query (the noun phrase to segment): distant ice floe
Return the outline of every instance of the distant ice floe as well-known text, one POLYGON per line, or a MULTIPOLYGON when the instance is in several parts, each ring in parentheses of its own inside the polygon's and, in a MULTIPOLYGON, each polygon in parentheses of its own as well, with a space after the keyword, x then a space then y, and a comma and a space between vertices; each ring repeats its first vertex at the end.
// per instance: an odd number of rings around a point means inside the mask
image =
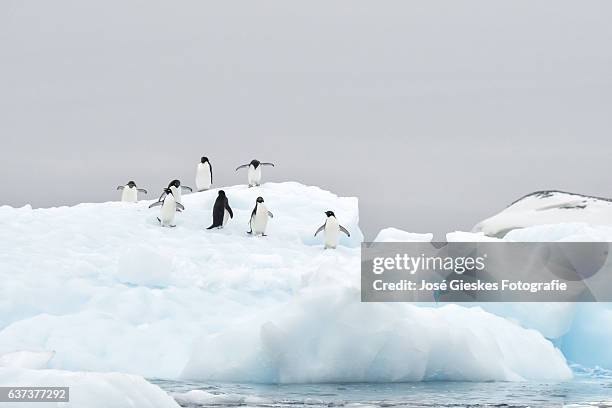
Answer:
POLYGON ((374 240, 374 242, 431 242, 433 238, 433 233, 414 233, 408 232, 395 228, 385 228, 380 231, 374 240))
POLYGON ((473 232, 482 232, 489 236, 503 237, 513 230, 538 225, 568 223, 583 223, 587 224, 612 227, 612 199, 589 196, 559 191, 552 190, 537 192, 524 196, 499 213, 479 223, 473 228, 473 232))

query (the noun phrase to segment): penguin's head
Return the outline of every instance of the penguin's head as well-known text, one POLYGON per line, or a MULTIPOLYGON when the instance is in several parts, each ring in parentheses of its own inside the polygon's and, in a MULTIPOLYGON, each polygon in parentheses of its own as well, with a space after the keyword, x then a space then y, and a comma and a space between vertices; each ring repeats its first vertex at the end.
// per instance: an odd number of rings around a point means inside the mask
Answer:
POLYGON ((169 189, 171 186, 175 186, 173 187, 179 188, 181 184, 180 181, 181 180, 176 179, 172 181, 171 181, 168 186, 169 189))
POLYGON ((223 190, 219 190, 218 193, 219 196, 223 197, 225 196, 225 192, 223 190))
POLYGON ((335 215, 333 211, 326 211, 325 213, 327 217, 333 217, 331 216, 335 217, 335 215))
POLYGON ((132 188, 136 187, 136 183, 133 181, 129 181, 127 184, 128 187, 132 188))
POLYGON ((165 188, 164 191, 165 194, 168 195, 173 195, 172 190, 169 188, 165 188))
POLYGON ((259 160, 253 159, 250 163, 250 165, 254 167, 255 168, 257 168, 260 164, 261 162, 259 160))
POLYGON ((257 203, 263 203, 264 201, 265 200, 261 197, 258 197, 256 200, 257 203))
POLYGON ((209 162, 208 158, 204 156, 202 157, 201 158, 201 163, 203 164, 209 162))

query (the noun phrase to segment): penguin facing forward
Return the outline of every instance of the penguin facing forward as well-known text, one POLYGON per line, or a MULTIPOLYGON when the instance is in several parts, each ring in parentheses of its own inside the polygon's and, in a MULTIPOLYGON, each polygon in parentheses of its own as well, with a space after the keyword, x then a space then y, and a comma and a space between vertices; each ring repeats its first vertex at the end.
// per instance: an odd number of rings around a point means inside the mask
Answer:
POLYGON ((167 187, 164 191, 164 197, 158 201, 150 205, 149 208, 152 208, 157 206, 161 206, 160 217, 157 218, 160 223, 162 227, 174 227, 176 226, 174 222, 176 211, 184 210, 184 206, 181 203, 177 202, 171 189, 167 187))
POLYGON ((147 190, 141 188, 137 188, 137 184, 133 181, 129 181, 126 185, 120 186, 117 187, 117 190, 122 190, 121 201, 124 202, 130 202, 134 203, 138 201, 138 192, 142 193, 147 194, 147 190))
POLYGON ((236 171, 243 168, 248 168, 248 186, 251 187, 256 186, 260 186, 262 177, 262 173, 261 168, 264 166, 270 166, 274 167, 274 164, 269 162, 261 162, 255 159, 248 164, 243 164, 236 168, 236 171))
POLYGON ((349 238, 350 236, 349 231, 341 225, 339 223, 335 216, 334 211, 326 211, 325 213, 327 217, 326 221, 322 226, 318 228, 314 235, 315 237, 319 232, 324 231, 324 237, 325 249, 331 248, 335 249, 338 244, 340 231, 344 232, 349 238))
POLYGON ((218 195, 213 207, 213 222, 211 226, 206 229, 223 228, 227 222, 229 218, 233 218, 233 212, 229 205, 229 203, 225 193, 223 190, 219 190, 218 195))
POLYGON ((196 185, 197 191, 204 191, 210 189, 212 182, 212 167, 207 157, 201 157, 201 162, 197 164, 196 179, 196 185))
MULTIPOLYGON (((191 192, 193 191, 191 187, 181 185, 181 184, 180 180, 176 179, 174 180, 173 180, 169 183, 167 188, 169 188, 172 192, 177 203, 181 203, 182 197, 182 192, 188 191, 191 192)), ((158 200, 160 201, 164 198, 166 194, 165 189, 158 200)))
POLYGON ((256 203, 251 215, 249 223, 250 229, 251 230, 246 233, 256 235, 266 236, 265 232, 267 227, 268 217, 273 219, 273 214, 267 209, 264 203, 264 199, 261 197, 256 198, 256 203))

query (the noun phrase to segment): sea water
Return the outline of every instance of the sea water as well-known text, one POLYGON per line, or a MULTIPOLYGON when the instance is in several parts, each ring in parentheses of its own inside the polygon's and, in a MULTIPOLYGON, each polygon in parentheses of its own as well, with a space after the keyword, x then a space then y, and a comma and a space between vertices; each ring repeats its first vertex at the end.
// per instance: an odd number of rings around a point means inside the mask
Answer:
POLYGON ((321 407, 458 407, 612 407, 612 376, 594 371, 584 372, 578 371, 572 381, 547 383, 535 382, 451 382, 437 381, 413 383, 310 384, 278 385, 239 384, 226 384, 154 379, 150 381, 158 385, 172 395, 183 407, 229 406, 290 407, 298 406, 321 407), (188 392, 194 390, 203 390, 205 398, 187 398, 188 392))

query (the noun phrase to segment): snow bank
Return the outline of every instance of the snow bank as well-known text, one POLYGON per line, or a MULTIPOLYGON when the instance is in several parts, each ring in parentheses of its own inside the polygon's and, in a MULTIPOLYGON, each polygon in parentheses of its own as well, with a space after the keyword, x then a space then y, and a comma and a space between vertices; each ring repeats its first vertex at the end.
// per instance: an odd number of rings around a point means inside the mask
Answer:
POLYGON ((31 408, 37 408, 43 406, 86 408, 135 408, 178 408, 179 406, 170 396, 158 387, 148 382, 139 376, 114 373, 71 372, 55 370, 34 370, 11 368, 0 368, 0 386, 10 386, 14 387, 27 386, 70 387, 70 403, 45 403, 35 402, 3 403, 2 407, 31 408))
POLYGON ((501 237, 514 229, 546 224, 573 223, 584 223, 592 225, 612 226, 612 200, 608 199, 563 192, 559 191, 543 191, 530 194, 518 200, 499 213, 479 223, 473 228, 473 232, 482 232, 487 235, 501 237))

